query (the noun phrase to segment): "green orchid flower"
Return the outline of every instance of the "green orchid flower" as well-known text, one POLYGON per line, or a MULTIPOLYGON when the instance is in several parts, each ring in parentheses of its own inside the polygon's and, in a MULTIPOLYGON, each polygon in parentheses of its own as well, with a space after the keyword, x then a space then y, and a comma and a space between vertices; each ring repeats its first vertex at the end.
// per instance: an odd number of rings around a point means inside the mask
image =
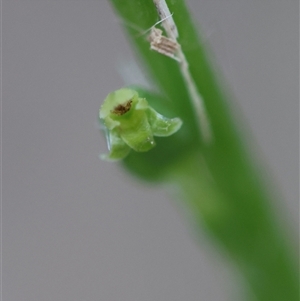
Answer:
POLYGON ((169 136, 175 133, 180 129, 182 122, 180 118, 168 118, 163 116, 150 107, 146 99, 140 97, 136 91, 128 88, 123 88, 109 94, 100 108, 99 115, 105 126, 108 146, 109 150, 109 154, 101 155, 102 159, 111 161, 123 159, 128 155, 131 149, 137 152, 146 152, 152 149, 155 145, 154 136, 165 137, 169 136))

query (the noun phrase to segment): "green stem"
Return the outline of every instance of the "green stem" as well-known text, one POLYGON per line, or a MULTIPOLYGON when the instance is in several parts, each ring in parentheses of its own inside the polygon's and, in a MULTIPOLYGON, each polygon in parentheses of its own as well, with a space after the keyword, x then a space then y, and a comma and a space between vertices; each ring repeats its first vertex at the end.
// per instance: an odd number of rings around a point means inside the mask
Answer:
MULTIPOLYGON (((178 62, 149 49, 150 45, 145 37, 137 37, 136 27, 146 30, 159 20, 156 9, 151 0, 111 0, 127 31, 130 43, 135 46, 144 61, 146 70, 161 91, 159 105, 164 106, 171 112, 169 117, 178 116, 183 120, 182 129, 172 137, 161 140, 157 139, 157 146, 147 153, 131 153, 124 162, 128 170, 142 178, 170 184, 179 190, 183 204, 191 214, 199 227, 205 224, 208 233, 237 265, 257 300, 262 301, 297 301, 299 296, 297 267, 290 248, 280 228, 274 218, 271 205, 274 200, 270 197, 258 171, 254 167, 243 143, 244 137, 240 138, 240 126, 233 120, 228 106, 229 100, 228 94, 215 75, 214 69, 207 55, 207 51, 198 36, 188 11, 183 0, 166 1, 179 31, 178 41, 189 65, 189 71, 197 89, 203 98, 213 135, 213 143, 204 143, 199 134, 198 122, 195 117, 193 103, 187 84, 182 75, 178 62)), ((151 102, 151 93, 149 93, 147 100, 154 106, 156 95, 151 102)))
POLYGON ((268 207, 264 206, 265 202, 256 194, 255 187, 250 185, 240 195, 238 202, 234 201, 220 189, 212 176, 203 156, 198 153, 191 153, 171 169, 170 169, 165 179, 174 195, 183 200, 185 207, 188 211, 188 216, 192 218, 197 227, 205 227, 207 234, 213 238, 222 249, 232 260, 241 272, 256 300, 265 301, 271 300, 276 301, 298 301, 299 292, 297 274, 297 266, 293 264, 291 253, 284 238, 280 235, 281 231, 277 227, 268 207), (244 202, 250 198, 251 202, 244 202))

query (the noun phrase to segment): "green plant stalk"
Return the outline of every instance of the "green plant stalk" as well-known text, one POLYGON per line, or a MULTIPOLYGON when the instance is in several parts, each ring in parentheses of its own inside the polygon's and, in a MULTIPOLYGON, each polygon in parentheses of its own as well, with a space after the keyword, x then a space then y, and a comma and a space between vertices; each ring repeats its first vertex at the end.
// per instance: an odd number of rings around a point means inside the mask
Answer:
POLYGON ((167 116, 179 116, 183 121, 182 129, 172 137, 157 140, 157 147, 146 153, 131 153, 123 163, 127 168, 141 178, 174 187, 178 190, 182 201, 193 218, 195 224, 200 226, 205 224, 206 230, 237 265, 257 301, 297 301, 299 296, 297 265, 291 249, 274 217, 271 205, 272 200, 267 191, 257 169, 254 168, 239 133, 237 124, 233 121, 228 106, 228 94, 215 75, 211 64, 207 56, 207 51, 198 36, 183 0, 167 1, 179 32, 179 42, 189 64, 189 69, 198 90, 203 97, 210 122, 214 140, 212 144, 203 143, 190 96, 177 62, 165 56, 149 50, 149 42, 143 37, 138 37, 137 27, 142 31, 148 29, 159 20, 155 7, 151 0, 110 0, 120 17, 120 21, 126 29, 130 43, 135 47, 145 64, 145 70, 161 92, 160 96, 142 90, 146 99, 161 113, 167 116))
POLYGON ((294 266, 285 240, 280 234, 280 229, 276 227, 268 208, 263 205, 261 196, 249 191, 253 186, 247 187, 246 192, 241 192, 239 199, 235 200, 227 197, 213 180, 203 157, 196 152, 190 154, 171 168, 166 178, 169 185, 174 185, 175 194, 179 200, 183 200, 188 211, 188 215, 196 226, 204 228, 222 250, 233 260, 248 284, 248 289, 256 296, 255 300, 292 300, 298 300, 298 287, 296 265, 294 266), (252 198, 253 202, 246 204, 242 200, 252 198))

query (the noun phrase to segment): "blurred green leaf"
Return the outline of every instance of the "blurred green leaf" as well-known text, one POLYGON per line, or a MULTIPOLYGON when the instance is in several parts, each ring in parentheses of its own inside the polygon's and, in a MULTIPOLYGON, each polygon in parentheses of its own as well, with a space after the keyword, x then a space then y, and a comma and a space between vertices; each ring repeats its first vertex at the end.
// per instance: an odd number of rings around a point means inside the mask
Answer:
POLYGON ((192 21, 191 16, 182 0, 167 1, 179 32, 179 42, 190 66, 190 71, 199 91, 203 97, 210 121, 214 138, 213 143, 205 144, 201 139, 194 110, 177 61, 150 50, 149 43, 145 36, 138 36, 137 27, 143 31, 149 28, 159 20, 153 1, 137 0, 110 0, 119 15, 130 42, 144 63, 145 69, 159 90, 159 95, 139 88, 139 94, 146 97, 158 111, 170 117, 180 117, 183 121, 182 129, 173 136, 157 140, 157 146, 147 153, 132 153, 123 161, 127 169, 143 179, 165 183, 177 189, 182 201, 188 209, 199 227, 204 223, 208 233, 233 260, 240 270, 257 300, 264 301, 298 301, 299 294, 297 265, 288 242, 274 217, 271 198, 258 169, 252 162, 244 142, 248 137, 241 137, 240 133, 243 126, 232 119, 229 103, 230 95, 225 87, 224 82, 220 83, 221 75, 217 74, 207 53, 209 52, 199 37, 192 21))

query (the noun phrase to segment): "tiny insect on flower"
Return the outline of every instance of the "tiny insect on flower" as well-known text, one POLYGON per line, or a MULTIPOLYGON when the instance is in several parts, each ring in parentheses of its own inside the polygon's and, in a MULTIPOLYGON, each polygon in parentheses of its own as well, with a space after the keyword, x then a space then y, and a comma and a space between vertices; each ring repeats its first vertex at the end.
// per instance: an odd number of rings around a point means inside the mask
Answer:
POLYGON ((146 99, 139 96, 137 92, 131 89, 125 88, 109 93, 99 110, 99 116, 105 126, 108 146, 109 150, 109 154, 101 155, 102 159, 111 161, 123 159, 128 155, 131 149, 137 152, 145 152, 151 150, 155 145, 154 136, 166 137, 172 135, 180 129, 182 122, 180 118, 167 118, 160 114, 150 107, 146 99))

